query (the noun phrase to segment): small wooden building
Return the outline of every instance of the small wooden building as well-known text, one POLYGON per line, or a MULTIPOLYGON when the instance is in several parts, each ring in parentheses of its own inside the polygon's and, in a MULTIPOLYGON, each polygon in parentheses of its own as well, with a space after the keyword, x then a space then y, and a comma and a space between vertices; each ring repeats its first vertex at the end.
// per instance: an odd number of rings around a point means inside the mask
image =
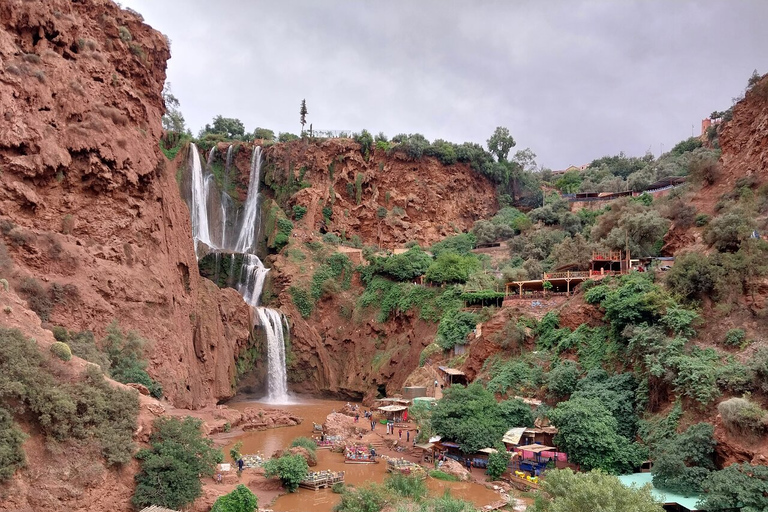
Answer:
POLYGON ((396 423, 405 421, 407 418, 407 406, 403 405, 387 405, 378 407, 378 411, 382 413, 387 420, 390 420, 396 423))
POLYGON ((460 384, 467 385, 467 380, 466 375, 461 371, 457 369, 440 366, 439 365, 439 369, 443 376, 444 386, 449 386, 453 384, 460 384))

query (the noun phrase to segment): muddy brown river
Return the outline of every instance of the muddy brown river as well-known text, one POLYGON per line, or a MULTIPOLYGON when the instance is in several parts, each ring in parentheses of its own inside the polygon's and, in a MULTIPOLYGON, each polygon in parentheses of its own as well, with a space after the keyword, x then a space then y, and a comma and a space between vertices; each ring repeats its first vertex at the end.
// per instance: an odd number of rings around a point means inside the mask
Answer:
MULTIPOLYGON (((277 450, 287 447, 294 438, 301 436, 312 437, 312 421, 322 424, 328 414, 334 410, 340 410, 347 402, 341 401, 301 398, 300 403, 288 405, 275 405, 265 404, 254 401, 240 401, 228 403, 229 407, 243 410, 248 407, 281 408, 303 418, 303 423, 297 426, 242 433, 230 441, 223 449, 225 455, 236 441, 243 441, 242 454, 260 454, 269 456, 277 450)), ((318 464, 313 470, 345 471, 345 483, 359 486, 368 482, 382 483, 386 477, 386 463, 374 464, 345 464, 343 454, 333 453, 327 449, 317 449, 318 464)), ((316 512, 331 512, 333 508, 340 500, 340 496, 327 489, 316 491, 300 488, 297 492, 281 496, 269 507, 278 512, 303 512, 309 510, 316 512)), ((441 495, 445 490, 449 490, 453 496, 470 501, 480 507, 499 500, 499 494, 477 483, 461 482, 449 482, 428 478, 427 483, 431 495, 441 495)), ((264 509, 267 504, 260 505, 264 509)))

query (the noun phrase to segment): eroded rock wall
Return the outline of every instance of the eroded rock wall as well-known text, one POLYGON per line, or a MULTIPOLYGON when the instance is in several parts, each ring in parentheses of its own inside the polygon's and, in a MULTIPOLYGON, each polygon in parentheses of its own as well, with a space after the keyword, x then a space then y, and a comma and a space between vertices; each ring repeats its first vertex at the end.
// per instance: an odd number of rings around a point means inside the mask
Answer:
POLYGON ((265 179, 275 189, 285 186, 287 177, 309 185, 299 190, 283 203, 307 207, 304 223, 312 230, 326 229, 349 238, 358 235, 364 243, 394 250, 413 240, 427 247, 447 236, 470 229, 476 220, 493 216, 498 209, 494 186, 465 163, 444 165, 432 157, 424 157, 416 161, 410 160, 400 153, 388 155, 384 151, 373 149, 367 160, 361 153, 359 144, 349 139, 331 139, 317 142, 296 141, 265 148, 267 164, 265 179), (325 221, 324 207, 331 209, 330 221, 325 221))
POLYGON ((249 311, 235 290, 221 290, 199 276, 192 243, 189 213, 180 197, 174 177, 175 167, 169 164, 158 148, 163 104, 161 96, 169 50, 167 39, 109 0, 56 0, 36 1, 6 0, 0 4, 0 220, 4 227, 1 234, 9 255, 0 271, 18 291, 29 277, 37 279, 52 301, 52 310, 45 315, 49 323, 77 330, 89 329, 101 336, 113 318, 125 329, 135 329, 152 342, 147 352, 150 375, 162 383, 165 394, 176 406, 198 408, 231 396, 236 355, 249 339, 249 311))

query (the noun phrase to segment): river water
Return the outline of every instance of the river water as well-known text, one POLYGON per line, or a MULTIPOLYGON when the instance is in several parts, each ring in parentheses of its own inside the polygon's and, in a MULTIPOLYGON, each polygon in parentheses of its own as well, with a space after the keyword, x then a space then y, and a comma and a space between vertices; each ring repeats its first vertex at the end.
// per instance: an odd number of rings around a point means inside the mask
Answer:
MULTIPOLYGON (((259 431, 245 432, 233 438, 223 450, 225 455, 236 441, 243 441, 242 454, 255 454, 259 453, 268 457, 277 450, 287 447, 294 438, 301 436, 312 437, 312 422, 322 424, 328 414, 335 410, 339 410, 348 402, 340 401, 303 398, 296 404, 276 406, 252 401, 229 402, 227 406, 240 410, 252 407, 277 407, 303 418, 302 425, 259 431)), ((369 482, 382 483, 387 475, 385 462, 377 464, 345 464, 343 454, 333 453, 327 449, 317 449, 318 465, 311 470, 345 471, 345 483, 358 486, 369 482)), ((280 496, 270 508, 278 512, 303 512, 309 510, 316 512, 331 512, 333 508, 340 500, 340 496, 329 489, 322 489, 318 491, 299 489, 297 492, 280 496)), ((499 494, 477 483, 459 482, 449 482, 428 478, 427 483, 431 495, 441 495, 445 490, 449 490, 453 496, 470 501, 480 507, 499 500, 499 494)))

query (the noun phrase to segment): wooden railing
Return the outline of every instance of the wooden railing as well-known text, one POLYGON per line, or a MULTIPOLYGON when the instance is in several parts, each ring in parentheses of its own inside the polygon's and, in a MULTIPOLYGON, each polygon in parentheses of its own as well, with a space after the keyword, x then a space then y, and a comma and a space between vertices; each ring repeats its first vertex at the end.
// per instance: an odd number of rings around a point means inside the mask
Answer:
POLYGON ((543 273, 543 280, 556 279, 584 279, 590 277, 590 271, 565 271, 563 272, 559 272, 543 273))
POLYGON ((592 256, 592 260, 613 261, 618 261, 622 260, 622 255, 621 251, 595 251, 592 256))

